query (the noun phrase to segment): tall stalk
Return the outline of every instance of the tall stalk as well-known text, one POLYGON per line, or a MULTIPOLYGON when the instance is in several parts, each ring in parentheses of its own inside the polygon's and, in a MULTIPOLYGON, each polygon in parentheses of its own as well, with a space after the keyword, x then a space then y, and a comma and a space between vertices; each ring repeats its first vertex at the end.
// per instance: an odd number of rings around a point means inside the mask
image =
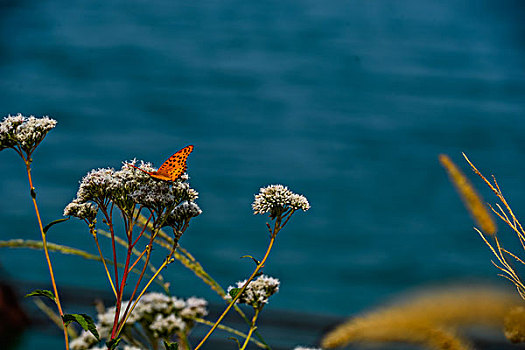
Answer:
MULTIPOLYGON (((31 158, 25 158, 22 153, 21 155, 25 162, 28 178, 31 196, 37 218, 38 223, 41 234, 42 240, 45 256, 49 271, 56 305, 61 318, 64 314, 61 305, 58 290, 56 284, 52 265, 48 250, 46 237, 46 233, 44 231, 38 207, 36 199, 36 194, 32 179, 31 172, 31 158)), ((67 326, 62 319, 62 323, 64 335, 66 350, 69 350, 69 341, 68 337, 67 326)))
POLYGON ((269 228, 271 233, 270 241, 265 254, 263 258, 257 265, 253 272, 241 288, 232 299, 226 308, 209 331, 195 348, 194 350, 197 350, 202 347, 202 346, 215 330, 242 294, 246 289, 249 284, 255 277, 264 265, 269 255, 275 241, 276 236, 280 229, 282 228, 281 223, 281 217, 279 216, 276 221, 273 230, 269 228))

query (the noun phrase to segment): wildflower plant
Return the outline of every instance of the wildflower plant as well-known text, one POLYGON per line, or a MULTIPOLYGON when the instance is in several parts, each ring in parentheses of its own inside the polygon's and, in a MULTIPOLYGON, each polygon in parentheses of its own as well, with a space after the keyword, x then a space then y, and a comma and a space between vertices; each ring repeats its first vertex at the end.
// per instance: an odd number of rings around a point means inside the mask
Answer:
POLYGON ((32 116, 26 117, 19 113, 15 116, 7 115, 0 124, 0 151, 4 149, 10 148, 14 150, 26 161, 31 162, 31 156, 37 147, 43 140, 49 131, 53 129, 57 124, 56 120, 50 118, 46 116, 39 118, 32 116))
MULTIPOLYGON (((306 211, 310 209, 310 205, 307 199, 303 195, 295 194, 285 186, 281 185, 272 185, 261 188, 258 194, 256 194, 252 207, 254 214, 268 214, 272 224, 266 223, 267 228, 270 236, 270 240, 264 256, 260 261, 252 257, 256 263, 256 267, 250 276, 242 286, 230 289, 229 293, 231 297, 231 301, 210 330, 196 347, 195 350, 198 350, 210 336, 240 297, 243 296, 245 291, 251 282, 259 273, 268 258, 278 233, 288 222, 293 214, 298 210, 306 211)), ((259 313, 257 309, 250 323, 250 331, 245 341, 240 349, 245 349, 252 334, 256 328, 256 321, 259 313)))
MULTIPOLYGON (((280 282, 278 279, 264 275, 262 275, 247 284, 245 291, 239 297, 236 302, 242 304, 246 304, 254 308, 254 310, 261 310, 263 306, 267 304, 270 296, 271 296, 279 291, 280 282)), ((246 280, 237 282, 236 287, 230 286, 228 289, 228 293, 234 294, 234 290, 238 291, 246 284, 246 280)))
POLYGON ((300 210, 307 211, 310 207, 308 200, 304 196, 291 192, 286 186, 280 185, 271 185, 260 189, 259 193, 255 195, 255 201, 251 204, 255 214, 264 214, 269 213, 270 218, 273 219, 280 218, 281 220, 289 218, 295 211, 300 210))
POLYGON ((256 279, 249 281, 246 280, 237 282, 236 287, 232 286, 228 287, 229 299, 236 298, 235 303, 250 305, 254 310, 254 314, 250 323, 250 329, 245 341, 241 349, 244 349, 247 345, 250 338, 256 328, 257 320, 263 307, 268 303, 269 297, 278 292, 280 283, 278 279, 270 277, 265 275, 261 275, 256 279))
POLYGON ((34 187, 31 172, 32 157, 33 153, 46 136, 57 124, 56 120, 50 118, 46 116, 39 118, 32 116, 26 117, 19 113, 15 116, 7 115, 0 124, 0 151, 7 149, 12 149, 21 157, 25 164, 31 196, 41 235, 42 244, 50 275, 53 292, 35 291, 30 295, 46 295, 55 302, 58 311, 62 319, 62 327, 64 332, 65 344, 67 350, 69 341, 67 329, 67 322, 63 321, 64 315, 56 283, 52 263, 49 255, 46 237, 46 230, 43 226, 36 198, 36 191, 34 187))
MULTIPOLYGON (((269 298, 279 290, 280 280, 261 274, 278 234, 296 211, 307 211, 310 207, 307 199, 282 185, 271 185, 260 189, 252 204, 254 214, 268 215, 270 221, 266 223, 270 239, 262 260, 251 257, 256 264, 253 274, 225 290, 212 278, 190 252, 180 246, 179 241, 193 219, 203 213, 196 202, 199 193, 189 185, 185 161, 194 146, 188 146, 171 157, 167 164, 178 169, 158 170, 150 163, 134 160, 124 162, 119 170, 109 167, 90 170, 81 180, 75 197, 64 209, 64 219, 57 220, 43 227, 38 208, 31 173, 32 155, 49 131, 56 127, 56 121, 47 117, 37 118, 20 115, 8 115, 0 124, 0 150, 13 149, 23 160, 26 166, 31 196, 34 205, 42 241, 20 240, 0 241, 0 247, 43 249, 49 269, 53 292, 37 290, 27 296, 47 296, 55 302, 60 317, 58 322, 64 333, 66 350, 122 349, 127 350, 161 349, 163 345, 167 350, 178 349, 191 350, 188 335, 197 322, 211 327, 194 350, 198 350, 217 328, 244 339, 242 344, 238 342, 239 350, 244 350, 250 341, 263 349, 271 349, 257 330, 257 319, 269 298), (87 314, 65 314, 62 309, 49 254, 49 250, 101 261, 116 303, 99 311, 96 324, 87 314), (169 295, 169 284, 161 274, 164 268, 177 259, 220 296, 228 305, 215 323, 203 319, 207 314, 207 300, 193 297, 184 300, 169 295), (66 220, 72 216, 84 222, 97 247, 98 257, 80 249, 47 242, 45 233, 53 225, 66 220), (232 308, 244 319, 250 330, 246 334, 220 323, 232 308), (159 283, 166 293, 146 292, 153 282, 159 283), (68 324, 77 322, 85 330, 78 336, 68 324), (253 316, 249 319, 239 305, 248 304, 253 310, 253 316), (152 254, 159 247, 166 251, 165 255, 152 254), (106 246, 100 244, 99 237, 110 240, 106 246), (69 336, 76 338, 69 344, 69 336), (133 272, 137 277, 131 278, 133 272)), ((44 304, 37 300, 36 304, 54 320, 44 304)))
MULTIPOLYGON (((109 340, 112 341, 118 337, 141 296, 161 270, 173 261, 173 254, 180 238, 188 227, 191 219, 202 212, 195 202, 199 194, 188 184, 188 176, 184 175, 174 182, 160 181, 131 166, 136 164, 136 159, 128 163, 124 163, 119 171, 109 167, 92 170, 82 179, 75 199, 67 205, 64 211, 64 216, 73 216, 84 221, 95 239, 101 260, 105 261, 97 237, 97 216, 101 218, 102 225, 110 231, 112 242, 113 276, 105 263, 104 265, 109 281, 116 298, 116 310, 109 340), (146 284, 139 294, 139 288, 147 267, 150 262, 153 243, 163 238, 157 236, 161 228, 171 228, 173 236, 171 249, 156 273, 146 284), (122 218, 124 230, 123 239, 126 249, 126 255, 120 262, 125 266, 119 274, 116 238, 117 234, 114 220, 117 216, 122 218), (130 300, 122 311, 124 292, 130 273, 142 260, 142 267, 139 277, 132 292, 130 300), (147 218, 145 224, 141 224, 139 220, 143 216, 147 218), (133 253, 135 249, 139 250, 138 254, 133 253), (121 215, 114 215, 117 210, 121 215), (145 230, 149 228, 150 234, 145 230)), ((139 168, 150 171, 154 171, 151 164, 142 162, 139 168)))

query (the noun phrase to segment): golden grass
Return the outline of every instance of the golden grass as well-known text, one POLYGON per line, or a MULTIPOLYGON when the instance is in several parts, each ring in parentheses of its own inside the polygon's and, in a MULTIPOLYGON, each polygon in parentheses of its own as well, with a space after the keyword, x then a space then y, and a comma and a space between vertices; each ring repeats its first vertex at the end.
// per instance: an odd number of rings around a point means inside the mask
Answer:
POLYGON ((518 304, 519 300, 511 293, 479 287, 470 288, 433 291, 418 294, 407 300, 355 317, 340 325, 323 338, 321 344, 323 348, 333 348, 347 345, 352 342, 402 342, 419 344, 431 349, 471 349, 470 344, 456 335, 454 329, 461 326, 484 325, 502 327, 504 318, 510 308, 518 304))
POLYGON ((481 231, 487 234, 495 234, 497 230, 497 227, 487 207, 480 196, 467 178, 446 154, 442 154, 438 156, 440 162, 447 172, 451 181, 462 199, 465 206, 481 231))
MULTIPOLYGON (((525 285, 513 267, 511 263, 507 260, 509 257, 513 260, 525 266, 525 262, 515 254, 509 251, 502 246, 496 234, 493 235, 493 243, 491 244, 481 231, 477 229, 476 230, 497 259, 497 262, 492 261, 495 267, 502 272, 498 275, 511 281, 515 286, 520 296, 525 300, 525 285)), ((492 176, 492 182, 482 175, 482 174, 463 153, 464 157, 474 171, 489 187, 494 193, 500 201, 502 205, 498 203, 494 207, 489 205, 492 211, 504 222, 512 229, 520 241, 521 246, 525 251, 525 230, 517 218, 504 196, 499 185, 494 176, 492 176)))

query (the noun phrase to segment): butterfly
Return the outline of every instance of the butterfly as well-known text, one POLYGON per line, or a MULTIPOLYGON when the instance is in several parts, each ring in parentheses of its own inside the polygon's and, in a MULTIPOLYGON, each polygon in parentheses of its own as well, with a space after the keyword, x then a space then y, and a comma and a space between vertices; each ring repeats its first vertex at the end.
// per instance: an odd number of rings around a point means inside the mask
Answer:
POLYGON ((146 173, 152 177, 158 179, 166 181, 175 181, 186 171, 187 167, 186 161, 189 155, 193 151, 194 145, 189 145, 180 150, 167 159, 160 167, 157 171, 147 171, 137 167, 131 164, 127 164, 135 168, 146 173))

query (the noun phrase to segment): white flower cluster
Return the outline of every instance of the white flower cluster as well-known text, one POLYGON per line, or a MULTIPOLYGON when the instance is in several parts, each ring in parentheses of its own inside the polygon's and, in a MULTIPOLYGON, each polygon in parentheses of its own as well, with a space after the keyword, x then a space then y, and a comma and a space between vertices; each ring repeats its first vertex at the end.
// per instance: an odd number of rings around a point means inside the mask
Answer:
MULTIPOLYGON (((98 343, 97 340, 90 332, 86 331, 82 331, 82 333, 76 338, 71 341, 69 345, 70 345, 70 349, 75 350, 88 350, 86 349, 94 350, 103 349, 98 347, 93 347, 98 343)), ((98 331, 98 326, 97 329, 98 331)))
POLYGON ((155 317, 154 321, 150 324, 149 328, 153 333, 156 337, 163 337, 179 332, 184 331, 186 325, 182 318, 172 314, 168 315, 158 314, 155 317))
MULTIPOLYGON (((123 347, 118 347, 118 349, 127 350, 145 350, 135 346, 124 345, 123 347)), ((107 346, 103 346, 105 347, 97 347, 89 348, 89 350, 107 350, 107 346)))
MULTIPOLYGON (((91 334, 91 333, 83 331, 81 335, 70 342, 70 349, 75 350, 107 350, 107 346, 93 346, 94 342, 90 345, 81 338, 85 338, 85 333, 89 333, 96 344, 96 340, 91 334)), ((123 345, 123 347, 119 347, 116 349, 127 350, 145 350, 135 346, 125 345, 123 345)))
POLYGON ((202 211, 198 205, 194 202, 183 201, 171 211, 166 220, 165 225, 168 226, 175 226, 179 223, 183 223, 193 217, 200 215, 202 211))
POLYGON ((266 187, 260 188, 260 192, 255 196, 255 200, 252 204, 252 209, 254 210, 254 214, 264 214, 269 212, 273 218, 274 217, 288 209, 296 210, 300 209, 304 211, 308 210, 310 207, 308 200, 302 195, 296 194, 289 190, 286 186, 280 185, 271 185, 266 187))
MULTIPOLYGON (((208 314, 207 307, 207 301, 201 298, 191 297, 186 300, 168 296, 164 294, 152 292, 144 295, 140 300, 131 314, 126 321, 126 327, 144 327, 156 337, 160 339, 168 339, 177 332, 189 332, 194 325, 194 319, 203 317, 208 314)), ((103 340, 109 338, 115 315, 116 307, 110 307, 103 313, 98 315, 97 330, 103 340)), ((72 350, 93 350, 99 348, 93 348, 97 343, 96 338, 89 332, 83 331, 80 336, 73 340, 70 345, 72 350)), ((121 316, 130 302, 124 301, 121 307, 121 316)), ((128 347, 123 348, 131 350, 134 348, 128 347)))
POLYGON ((92 223, 96 217, 98 209, 96 205, 91 202, 83 203, 78 203, 77 200, 73 200, 72 202, 68 204, 64 210, 64 216, 73 216, 83 220, 84 219, 88 220, 88 222, 92 223))
MULTIPOLYGON (((174 182, 163 181, 155 179, 146 174, 131 167, 125 163, 119 171, 112 168, 101 168, 90 171, 81 181, 76 197, 66 208, 64 215, 77 217, 82 219, 88 217, 96 211, 95 206, 87 207, 86 203, 94 202, 98 207, 105 206, 111 201, 125 212, 131 212, 137 204, 150 209, 158 214, 165 214, 164 218, 158 222, 164 226, 174 226, 179 223, 184 222, 198 215, 202 212, 194 200, 198 199, 198 192, 191 188, 188 182, 187 174, 174 182)), ((141 168, 150 171, 154 170, 149 163, 141 162, 141 168)), ((135 159, 128 164, 136 164, 135 159)))
MULTIPOLYGON (((237 299, 237 303, 241 303, 249 305, 257 309, 268 303, 268 298, 279 291, 280 280, 270 277, 265 275, 261 275, 256 279, 251 281, 241 296, 237 299)), ((236 282, 236 287, 230 286, 228 288, 228 293, 235 289, 241 288, 246 282, 247 280, 236 282)), ((230 298, 231 301, 231 295, 230 298)))
POLYGON ((56 126, 57 121, 46 116, 39 118, 32 116, 26 117, 19 113, 15 116, 7 115, 0 124, 0 150, 7 148, 14 148, 16 145, 29 154, 33 151, 44 138, 48 132, 56 126))
POLYGON ((86 176, 84 176, 80 184, 77 194, 76 202, 80 204, 90 201, 98 202, 98 201, 102 202, 111 197, 118 187, 119 183, 114 175, 116 171, 112 168, 100 168, 91 170, 86 176))

